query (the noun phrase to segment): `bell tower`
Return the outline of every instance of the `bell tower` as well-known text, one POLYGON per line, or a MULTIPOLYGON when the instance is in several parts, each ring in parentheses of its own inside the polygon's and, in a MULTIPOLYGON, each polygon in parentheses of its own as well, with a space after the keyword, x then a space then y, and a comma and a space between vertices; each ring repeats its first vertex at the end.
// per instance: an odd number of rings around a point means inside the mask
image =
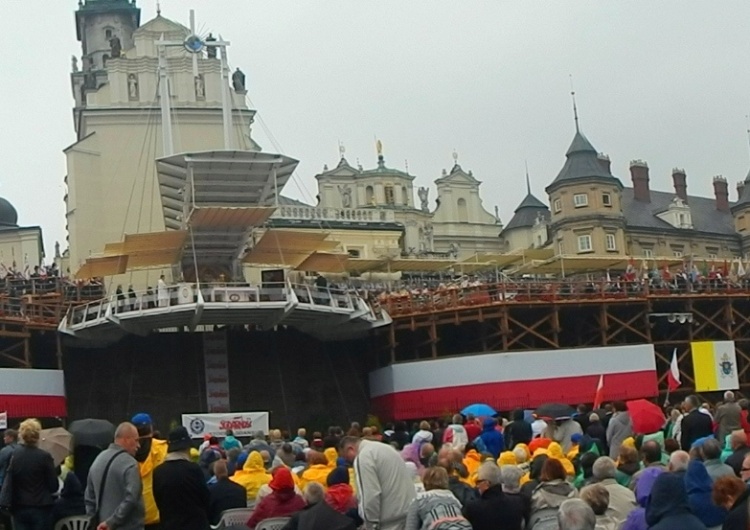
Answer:
POLYGON ((118 55, 123 51, 131 49, 134 45, 133 34, 140 24, 140 10, 136 5, 135 0, 79 0, 76 15, 76 27, 77 39, 82 43, 82 70, 96 72, 104 69, 108 59, 118 55))

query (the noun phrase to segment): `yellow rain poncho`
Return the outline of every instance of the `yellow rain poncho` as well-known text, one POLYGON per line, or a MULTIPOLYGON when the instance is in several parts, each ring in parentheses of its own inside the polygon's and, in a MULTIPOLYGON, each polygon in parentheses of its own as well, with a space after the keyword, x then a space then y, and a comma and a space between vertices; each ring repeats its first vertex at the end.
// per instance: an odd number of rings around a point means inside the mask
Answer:
POLYGON ((255 500, 259 490, 264 485, 270 483, 272 476, 265 470, 263 460, 259 452, 255 451, 250 453, 241 470, 237 470, 230 479, 246 488, 248 500, 255 500))
POLYGON ((139 463, 139 469, 142 481, 142 488, 145 511, 145 525, 149 525, 159 523, 160 519, 153 493, 153 472, 155 468, 163 462, 167 454, 167 441, 153 438, 151 442, 150 452, 144 461, 139 463))
POLYGON ((561 445, 556 442, 551 442, 547 449, 547 455, 551 458, 559 460, 562 464, 565 470, 567 476, 575 476, 575 469, 572 463, 563 453, 561 445))
POLYGON ((517 461, 515 455, 510 451, 503 451, 497 460, 497 466, 512 465, 517 465, 517 461))

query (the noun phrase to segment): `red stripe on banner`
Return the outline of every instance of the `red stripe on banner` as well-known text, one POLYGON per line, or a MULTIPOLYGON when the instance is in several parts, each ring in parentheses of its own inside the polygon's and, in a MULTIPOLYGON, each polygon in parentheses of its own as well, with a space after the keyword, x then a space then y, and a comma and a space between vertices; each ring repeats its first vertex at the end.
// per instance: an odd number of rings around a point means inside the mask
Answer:
MULTIPOLYGON (((371 406, 381 417, 396 420, 420 419, 450 415, 475 402, 487 403, 499 411, 509 411, 516 408, 534 408, 545 403, 558 402, 574 405, 581 403, 589 403, 596 391, 600 375, 589 375, 576 377, 478 384, 398 392, 371 398, 371 406)), ((604 400, 609 401, 654 397, 658 395, 657 376, 656 371, 645 371, 607 374, 605 379, 604 400)))
POLYGON ((0 412, 7 411, 8 418, 21 418, 36 417, 43 418, 66 417, 67 413, 66 398, 62 396, 19 395, 4 395, 0 394, 0 412))

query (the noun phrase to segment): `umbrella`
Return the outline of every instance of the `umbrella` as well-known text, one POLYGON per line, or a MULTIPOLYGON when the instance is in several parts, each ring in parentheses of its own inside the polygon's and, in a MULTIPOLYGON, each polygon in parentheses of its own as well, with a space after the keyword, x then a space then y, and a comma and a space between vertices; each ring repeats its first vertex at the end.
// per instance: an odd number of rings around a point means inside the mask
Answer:
POLYGON ((536 409, 536 414, 538 418, 555 420, 562 419, 567 419, 571 418, 575 411, 571 406, 559 403, 549 403, 542 405, 536 409))
POLYGON ((461 412, 462 415, 466 416, 470 414, 474 415, 476 417, 490 417, 496 415, 497 413, 492 407, 486 404, 481 403, 478 403, 467 406, 461 412))
POLYGON ((40 432, 40 439, 38 445, 39 448, 44 450, 51 454, 55 466, 59 466, 70 453, 72 436, 66 429, 57 426, 56 428, 44 429, 40 432))
POLYGON ((626 402, 629 414, 632 421, 634 433, 643 434, 650 434, 661 430, 666 420, 664 414, 659 406, 644 399, 638 399, 626 402))
POLYGON ((105 449, 112 443, 114 438, 115 428, 113 424, 106 420, 89 418, 89 419, 76 420, 69 425, 69 430, 73 437, 75 447, 83 445, 105 449))

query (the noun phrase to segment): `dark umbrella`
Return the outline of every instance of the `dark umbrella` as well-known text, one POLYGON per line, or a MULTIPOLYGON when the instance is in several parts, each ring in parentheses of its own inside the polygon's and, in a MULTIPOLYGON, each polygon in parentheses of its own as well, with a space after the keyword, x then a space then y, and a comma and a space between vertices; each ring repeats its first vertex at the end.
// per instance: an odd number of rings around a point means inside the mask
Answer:
POLYGON ((112 423, 106 420, 98 419, 83 419, 72 422, 69 426, 68 430, 73 436, 73 442, 74 446, 88 446, 106 449, 114 440, 115 427, 112 423))
POLYGON ((537 408, 535 413, 538 418, 545 419, 554 420, 571 418, 575 412, 575 409, 569 405, 557 403, 547 403, 537 408))

